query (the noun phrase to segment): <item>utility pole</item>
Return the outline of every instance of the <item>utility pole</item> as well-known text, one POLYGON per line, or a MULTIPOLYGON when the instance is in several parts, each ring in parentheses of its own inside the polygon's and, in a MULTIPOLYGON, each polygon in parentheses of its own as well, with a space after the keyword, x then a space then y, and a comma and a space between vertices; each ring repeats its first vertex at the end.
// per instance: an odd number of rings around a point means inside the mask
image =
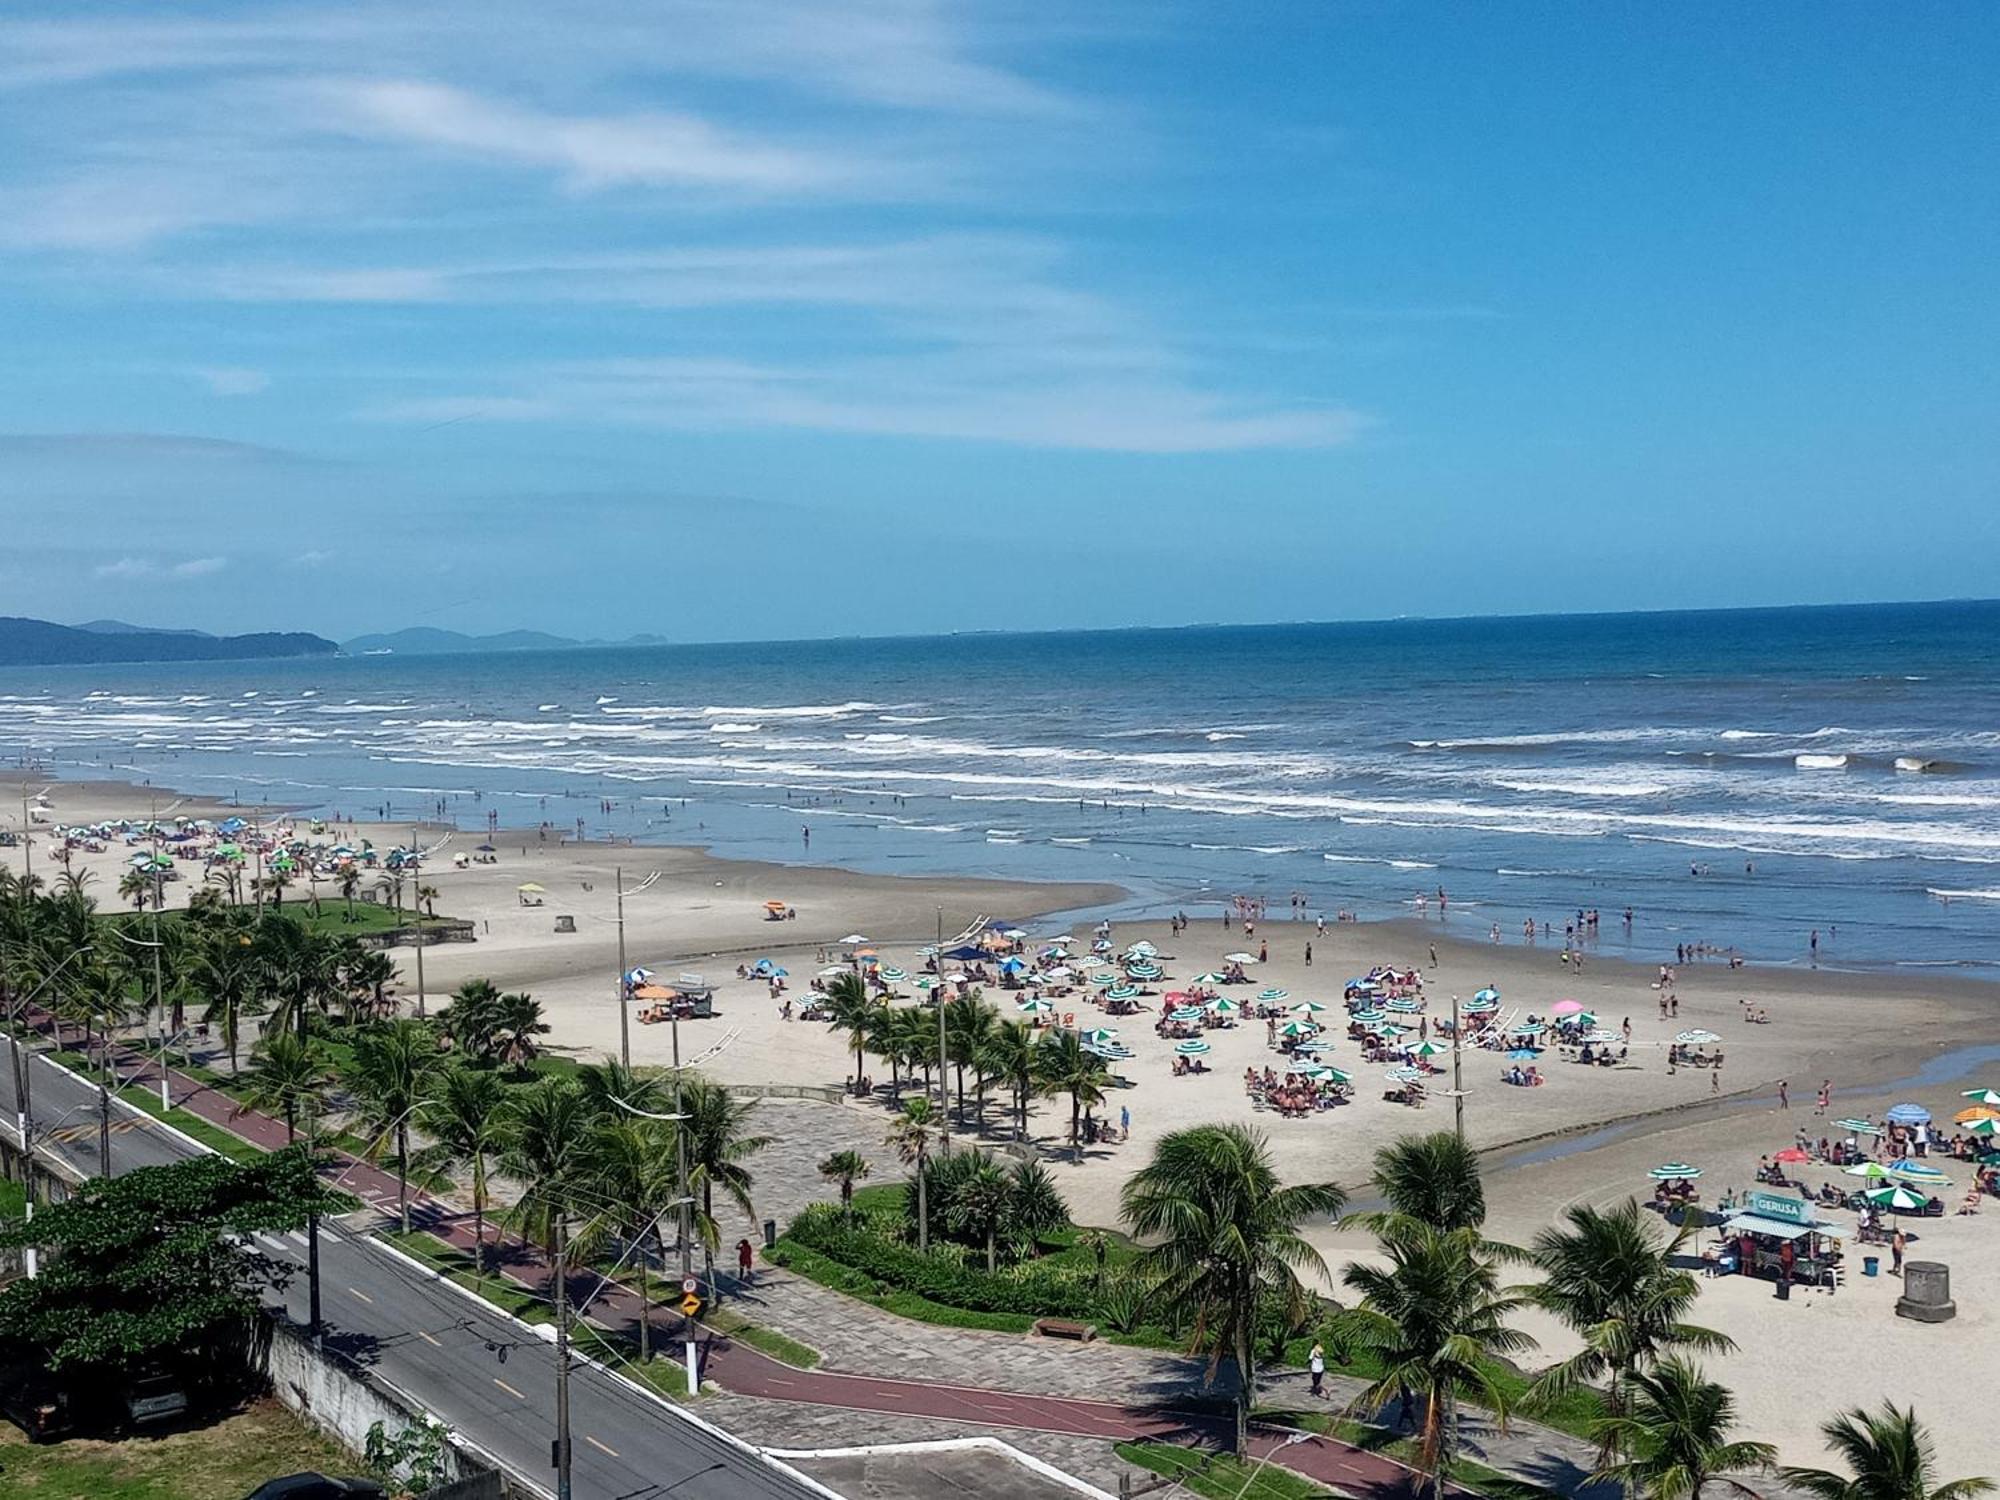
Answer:
POLYGON ((940 1089, 940 1155, 949 1156, 951 1147, 951 1121, 949 1106, 947 1009, 948 1000, 942 980, 943 948, 943 923, 942 904, 936 906, 936 947, 933 960, 937 968, 939 983, 932 989, 938 998, 939 1085, 940 1089))
MULTIPOLYGON (((319 1188, 316 1180, 308 1209, 309 1333, 316 1351, 320 1348, 323 1332, 321 1295, 319 1217, 319 1188)), ((308 1155, 316 1171, 318 1166, 317 1145, 317 1101, 309 1096, 303 1101, 308 1110, 308 1155)))
POLYGON ((560 1214, 557 1221, 554 1266, 554 1287, 556 1374, 555 1402, 556 1435, 552 1445, 552 1465, 556 1471, 556 1500, 572 1500, 570 1411, 569 1402, 569 1345, 567 1325, 568 1311, 566 1283, 567 1267, 567 1214, 560 1214))
MULTIPOLYGON (((413 886, 416 929, 417 1018, 422 1020, 425 1016, 424 945, 422 882, 422 871, 421 860, 413 862, 413 886)), ((411 846, 413 853, 418 847, 418 828, 413 824, 411 846)))
POLYGON ((674 1089, 673 1112, 675 1116, 675 1135, 677 1223, 681 1277, 684 1283, 692 1274, 692 1231, 689 1208, 686 1136, 683 1095, 683 1081, 678 1028, 678 1006, 677 1001, 669 1003, 674 1089))
POLYGON ((164 900, 164 882, 158 869, 159 849, 158 811, 156 801, 152 805, 150 820, 151 846, 151 863, 148 873, 153 892, 152 942, 153 952, 154 1005, 158 1016, 161 1040, 160 1069, 160 1099, 163 1112, 171 1108, 168 1062, 168 1042, 170 1026, 164 1000, 161 957, 160 908, 164 900))
POLYGON ((629 1000, 631 987, 628 978, 623 902, 622 867, 615 868, 616 902, 618 986, 621 1065, 630 1068, 629 1000))
POLYGON ((110 1129, 110 1095, 101 1074, 98 1085, 99 1103, 99 1176, 108 1180, 112 1175, 110 1129))
POLYGON ((1464 1095, 1462 1087, 1461 1058, 1462 1048, 1459 996, 1455 992, 1452 997, 1453 1047, 1453 1084, 1454 1128, 1459 1141, 1462 1145, 1465 1137, 1464 1120, 1464 1095))

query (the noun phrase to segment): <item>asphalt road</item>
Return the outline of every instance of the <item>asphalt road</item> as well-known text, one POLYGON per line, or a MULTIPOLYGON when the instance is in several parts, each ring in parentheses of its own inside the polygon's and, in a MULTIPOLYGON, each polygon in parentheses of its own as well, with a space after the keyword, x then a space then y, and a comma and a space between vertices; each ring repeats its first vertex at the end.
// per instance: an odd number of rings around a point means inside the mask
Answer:
MULTIPOLYGON (((322 1309, 328 1345, 404 1393, 468 1439, 553 1494, 555 1351, 540 1335, 376 1243, 338 1228, 321 1228, 322 1309)), ((627 1382, 586 1363, 573 1362, 570 1383, 575 1500, 737 1500, 797 1500, 830 1494, 627 1382)), ((94 1175, 99 1164, 97 1091, 37 1053, 30 1090, 37 1136, 78 1172, 94 1175)), ((138 1111, 114 1105, 113 1171, 174 1162, 200 1151, 138 1111)), ((308 1321, 305 1235, 259 1236, 265 1251, 298 1271, 279 1299, 301 1329, 308 1321)), ((0 1132, 15 1141, 13 1041, 0 1036, 0 1132)))

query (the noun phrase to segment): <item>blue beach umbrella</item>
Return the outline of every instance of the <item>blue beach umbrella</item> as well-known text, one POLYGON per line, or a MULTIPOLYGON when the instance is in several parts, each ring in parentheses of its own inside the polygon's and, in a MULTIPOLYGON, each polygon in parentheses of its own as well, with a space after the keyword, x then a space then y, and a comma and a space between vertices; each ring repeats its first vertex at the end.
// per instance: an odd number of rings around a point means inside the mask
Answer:
POLYGON ((1501 996, 1497 989, 1488 987, 1475 992, 1472 998, 1475 1003, 1497 1003, 1501 996))
POLYGON ((1104 991, 1104 999, 1115 1001, 1125 1001, 1137 998, 1139 993, 1136 987, 1125 984, 1115 984, 1104 991))
POLYGON ((1535 1061, 1540 1055, 1536 1049, 1530 1048, 1517 1048, 1509 1051, 1506 1055, 1509 1060, 1520 1061, 1535 1061))
POLYGON ((1892 1163, 1888 1169, 1891 1174, 1907 1181, 1929 1184, 1944 1184, 1950 1180, 1947 1173, 1925 1161, 1905 1160, 1892 1163))
POLYGON ((1927 1124, 1932 1118, 1930 1111, 1922 1106, 1914 1103, 1904 1102, 1893 1106, 1885 1113, 1885 1119, 1892 1124, 1907 1125, 1927 1124))
POLYGON ((1257 997, 1260 1002, 1271 1003, 1279 1003, 1289 999, 1289 992, 1282 988, 1273 987, 1262 990, 1257 997))

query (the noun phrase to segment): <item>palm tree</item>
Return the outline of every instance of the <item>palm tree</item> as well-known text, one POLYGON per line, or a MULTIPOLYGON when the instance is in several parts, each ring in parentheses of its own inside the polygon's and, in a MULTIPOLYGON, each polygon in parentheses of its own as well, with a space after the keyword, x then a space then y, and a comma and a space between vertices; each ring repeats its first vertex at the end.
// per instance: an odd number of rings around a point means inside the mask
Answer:
POLYGON ((576 1204, 585 1144, 595 1120, 580 1087, 571 1078, 549 1077, 515 1092, 501 1163, 502 1170, 523 1185, 523 1192, 509 1213, 525 1239, 532 1233, 552 1257, 563 1223, 576 1204))
POLYGON ((354 901, 361 884, 361 872, 358 866, 350 862, 342 867, 337 880, 338 888, 345 904, 344 920, 350 924, 355 920, 354 901))
POLYGON ((535 1037, 549 1033, 552 1027, 544 1020, 541 1005, 525 992, 512 992, 501 995, 495 1005, 492 1044, 495 1058, 524 1073, 541 1050, 535 1037))
POLYGON ((468 1166, 475 1225, 475 1270, 485 1269, 484 1222, 489 1200, 489 1164, 502 1149, 507 1135, 507 1087, 495 1074, 456 1063, 439 1070, 417 1113, 417 1122, 433 1142, 436 1160, 449 1171, 468 1166))
POLYGON ((232 911, 218 917, 202 944, 196 966, 198 986, 210 997, 202 1019, 209 1024, 219 1023, 229 1056, 232 1076, 238 1072, 240 1026, 246 1007, 251 1003, 260 966, 244 914, 232 911))
POLYGON ((408 1192, 410 1118, 427 1096, 433 1076, 444 1062, 431 1028, 416 1020, 401 1020, 357 1034, 345 1080, 360 1104, 360 1121, 372 1136, 367 1153, 372 1160, 378 1158, 386 1143, 393 1138, 398 1183, 399 1215, 403 1232, 409 1232, 408 1192))
POLYGON ((678 1127, 684 1132, 689 1194, 699 1192, 704 1248, 709 1283, 714 1286, 713 1254, 720 1241, 719 1225, 714 1215, 713 1194, 718 1185, 744 1216, 754 1222, 755 1212, 750 1194, 754 1179, 744 1162, 773 1142, 773 1136, 746 1134, 746 1124, 756 1105, 738 1099, 724 1087, 690 1073, 682 1076, 680 1113, 684 1116, 678 1127))
POLYGON ((1157 1144, 1152 1160, 1123 1187, 1120 1212, 1134 1234, 1151 1242, 1141 1255, 1142 1270, 1155 1279, 1161 1304, 1192 1327, 1192 1349, 1210 1354, 1210 1380, 1225 1357, 1234 1360, 1239 1380, 1235 1406, 1235 1450, 1243 1453, 1255 1387, 1254 1339, 1259 1301, 1268 1297, 1295 1306, 1310 1301, 1299 1272, 1327 1273, 1319 1253, 1297 1232, 1305 1222, 1331 1218, 1344 1206, 1345 1194, 1330 1182, 1279 1187, 1264 1135, 1242 1125, 1202 1125, 1170 1133, 1157 1144))
POLYGON ((917 1186, 919 1252, 928 1252, 928 1205, 925 1166, 933 1139, 941 1132, 942 1120, 939 1112, 927 1095, 905 1101, 890 1127, 887 1142, 903 1163, 914 1168, 913 1176, 917 1186))
POLYGON ((1600 1444, 1631 1456, 1595 1471, 1588 1482, 1616 1482, 1638 1500, 1699 1500, 1709 1483, 1719 1482, 1754 1500, 1758 1493, 1726 1473, 1762 1470, 1774 1463, 1777 1450, 1768 1443, 1729 1440, 1734 1421, 1735 1399, 1723 1385, 1707 1380, 1699 1368, 1677 1356, 1668 1356, 1651 1369, 1633 1373, 1629 1388, 1629 1410, 1597 1423, 1600 1444))
POLYGON ((673 1204, 677 1195, 674 1156, 666 1131, 657 1122, 622 1116, 598 1119, 582 1140, 577 1166, 577 1197, 585 1209, 573 1239, 578 1252, 587 1256, 611 1241, 624 1241, 637 1254, 641 1310, 639 1318, 640 1360, 650 1361, 650 1269, 645 1251, 649 1240, 656 1239, 659 1219, 673 1204))
POLYGON ((985 1075, 1007 1085, 1012 1095, 1016 1140, 1026 1139, 1029 1103, 1036 1086, 1035 1034, 1025 1021, 1007 1019, 999 1023, 989 1041, 980 1065, 985 1075))
POLYGON ((357 989, 366 991, 372 1004, 373 1013, 379 1015, 387 1010, 385 988, 397 979, 398 972, 393 961, 387 953, 380 950, 372 950, 364 953, 348 966, 346 977, 349 984, 357 989))
POLYGON ((1852 1472, 1852 1478, 1822 1469, 1788 1467, 1777 1471, 1782 1482, 1825 1500, 1967 1500, 1996 1490, 1994 1481, 1983 1476, 1936 1483, 1933 1478, 1934 1452, 1929 1436, 1912 1409, 1899 1410, 1886 1400, 1879 1414, 1852 1409, 1822 1423, 1821 1431, 1852 1472))
POLYGON ((1390 1205, 1386 1210, 1354 1215, 1351 1222, 1383 1233, 1416 1225, 1445 1231, 1480 1228, 1487 1211, 1477 1154, 1454 1131, 1446 1130, 1424 1135, 1403 1137, 1378 1149, 1373 1158, 1373 1182, 1390 1205))
POLYGON ((853 1216, 853 1197, 856 1181, 870 1176, 871 1164, 858 1152, 850 1149, 836 1152, 818 1164, 818 1171, 822 1177, 838 1184, 844 1221, 851 1225, 853 1216))
POLYGON ((1351 1404, 1356 1413, 1380 1412, 1394 1400, 1406 1417, 1419 1397, 1424 1402, 1416 1468, 1430 1479, 1433 1493, 1441 1498, 1458 1444, 1458 1401, 1469 1394, 1491 1409, 1503 1428, 1511 1411, 1506 1392, 1494 1379, 1494 1360, 1532 1348, 1533 1339, 1506 1326, 1506 1317, 1524 1305, 1524 1297, 1501 1288, 1495 1264, 1474 1229, 1416 1231, 1406 1227, 1384 1235, 1380 1244, 1388 1265, 1350 1264, 1343 1273, 1344 1284, 1361 1295, 1361 1305, 1340 1314, 1340 1328, 1352 1346, 1375 1355, 1382 1373, 1351 1404))
POLYGON ((965 1070, 969 1066, 974 1067, 976 1076, 980 1061, 997 1030, 999 1015, 996 1007, 978 995, 968 995, 960 1000, 939 1002, 945 1005, 945 1053, 953 1068, 955 1095, 955 1118, 962 1127, 964 1121, 965 1070))
POLYGON ((117 889, 119 896, 132 902, 135 911, 143 911, 153 887, 153 879, 148 875, 135 867, 127 870, 120 878, 117 889))
POLYGON ((1068 1096, 1072 1106, 1070 1144, 1077 1159, 1081 1160, 1081 1117, 1084 1110, 1103 1103, 1103 1086, 1109 1080, 1105 1060, 1084 1047, 1078 1032, 1057 1029, 1048 1033, 1035 1046, 1035 1063, 1037 1085, 1041 1093, 1050 1097, 1068 1096))
POLYGON ((607 1056, 600 1063, 580 1065, 575 1077, 592 1111, 611 1117, 624 1113, 627 1106, 656 1114, 670 1113, 671 1098, 666 1081, 658 1075, 640 1075, 614 1057, 607 1056))
MULTIPOLYGON (((1563 1215, 1565 1227, 1547 1227, 1535 1239, 1532 1254, 1545 1279, 1528 1294, 1536 1305, 1555 1315, 1583 1340, 1582 1350, 1543 1373, 1531 1393, 1533 1401, 1544 1403, 1599 1377, 1607 1377, 1606 1414, 1616 1416, 1623 1410, 1623 1388, 1632 1373, 1677 1350, 1722 1354, 1736 1347, 1725 1335, 1684 1321, 1700 1295, 1694 1275, 1670 1264, 1688 1230, 1661 1244, 1635 1200, 1629 1198, 1607 1212, 1587 1203, 1570 1206, 1563 1215)), ((1600 1466, 1617 1456, 1608 1448, 1598 1454, 1600 1466)))
POLYGON ((457 1050, 470 1060, 487 1061, 491 1058, 500 992, 490 979, 475 976, 461 983, 445 1007, 437 1013, 436 1019, 457 1050))
POLYGON ((436 887, 420 883, 415 890, 416 898, 425 915, 434 921, 436 917, 435 906, 439 893, 436 887))
POLYGON ((298 1121, 302 1114, 313 1118, 323 1112, 326 1095, 331 1081, 322 1052, 314 1043, 285 1031, 271 1031, 253 1051, 251 1071, 243 1081, 240 1093, 245 1108, 280 1114, 286 1125, 288 1145, 296 1141, 298 1121))
POLYGON ((1009 1222, 1015 1185, 1007 1174, 982 1152, 975 1154, 974 1164, 956 1184, 951 1194, 947 1222, 954 1231, 984 1239, 988 1273, 997 1272, 997 1242, 1001 1229, 1009 1222))
POLYGON ((855 1058, 854 1092, 858 1096, 862 1089, 864 1055, 871 1027, 880 1008, 869 996, 865 985, 857 973, 844 973, 830 980, 826 988, 825 1007, 829 1013, 833 1029, 846 1033, 855 1058))

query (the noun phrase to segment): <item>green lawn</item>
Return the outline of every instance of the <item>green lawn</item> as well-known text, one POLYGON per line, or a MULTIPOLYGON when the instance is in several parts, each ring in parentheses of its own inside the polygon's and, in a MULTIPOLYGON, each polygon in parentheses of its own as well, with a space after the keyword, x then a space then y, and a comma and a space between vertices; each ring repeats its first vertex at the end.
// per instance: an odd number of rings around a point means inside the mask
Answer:
MULTIPOLYGON (((1334 1435, 1362 1450, 1381 1453, 1407 1463, 1415 1462, 1416 1446, 1414 1439, 1381 1428, 1324 1412, 1261 1408, 1254 1413, 1258 1420, 1317 1433, 1334 1435)), ((1555 1500, 1556 1492, 1493 1469, 1470 1458, 1460 1457, 1450 1467, 1450 1478, 1465 1487, 1498 1500, 1555 1500)))
MULTIPOLYGON (((323 895, 316 915, 310 902, 289 891, 282 905, 266 901, 265 910, 295 920, 316 932, 333 936, 362 936, 418 925, 418 915, 406 906, 399 916, 394 907, 355 901, 351 917, 340 897, 323 895)), ((142 913, 128 909, 103 912, 103 919, 122 924, 152 921, 152 911, 142 913)), ((158 915, 162 922, 185 920, 185 907, 175 907, 158 915)), ((442 924, 452 920, 448 915, 421 918, 424 925, 442 924)), ((255 904, 246 897, 245 908, 255 904)))
POLYGON ((266 1401, 200 1429, 151 1438, 131 1438, 115 1442, 77 1439, 41 1446, 30 1445, 15 1426, 0 1422, 0 1492, 13 1500, 234 1500, 269 1479, 304 1470, 350 1476, 362 1473, 361 1464, 275 1402, 266 1401))
POLYGON ((822 1358, 820 1352, 774 1329, 767 1328, 745 1319, 727 1307, 719 1306, 701 1315, 704 1323, 716 1332, 756 1349, 782 1362, 801 1369, 816 1369, 822 1358))
POLYGON ((1314 1500, 1337 1493, 1273 1463, 1247 1464, 1231 1455, 1204 1452, 1162 1442, 1122 1442, 1114 1445, 1117 1455, 1136 1466, 1174 1480, 1188 1493, 1217 1500, 1314 1500))
POLYGON ((160 1119, 196 1140, 235 1161, 245 1162, 261 1158, 265 1152, 227 1130, 178 1107, 163 1111, 156 1093, 142 1084, 136 1084, 119 1095, 120 1099, 130 1103, 156 1119, 160 1119))

